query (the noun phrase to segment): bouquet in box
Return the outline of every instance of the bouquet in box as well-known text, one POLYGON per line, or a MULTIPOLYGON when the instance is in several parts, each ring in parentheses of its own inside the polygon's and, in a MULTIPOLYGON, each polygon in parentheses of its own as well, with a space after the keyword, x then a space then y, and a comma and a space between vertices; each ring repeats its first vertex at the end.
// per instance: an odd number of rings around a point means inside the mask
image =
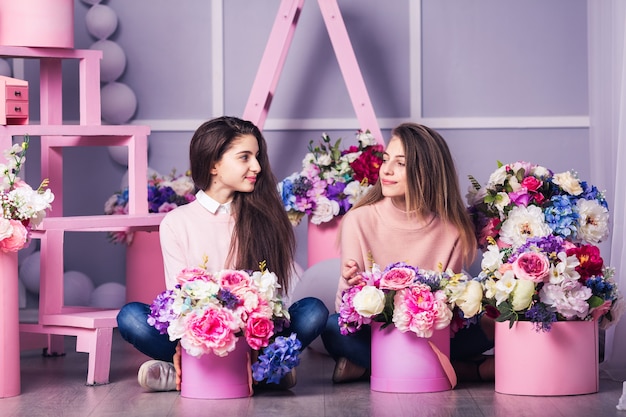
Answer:
POLYGON ((617 320, 623 309, 623 300, 613 279, 614 270, 606 266, 596 245, 609 235, 609 213, 604 195, 593 186, 579 179, 573 171, 555 174, 550 170, 527 162, 499 165, 484 188, 470 175, 473 186, 468 195, 469 209, 475 225, 479 245, 484 251, 479 278, 484 286, 486 310, 500 321, 528 320, 534 323, 537 330, 549 331, 553 322, 571 320, 599 320, 601 327, 606 327, 617 320))
POLYGON ((48 180, 44 180, 35 191, 18 176, 25 161, 25 153, 29 146, 29 139, 27 135, 23 144, 15 144, 9 149, 4 151, 4 156, 8 164, 0 164, 0 169, 3 175, 0 187, 0 195, 3 214, 0 220, 0 249, 5 252, 15 252, 25 247, 29 241, 31 230, 42 222, 46 214, 46 210, 51 208, 54 196, 48 187, 48 180))
POLYGON ((168 333, 170 340, 178 340, 189 355, 197 357, 209 353, 222 357, 233 351, 238 338, 243 337, 251 348, 262 352, 252 367, 253 378, 258 381, 266 380, 271 383, 278 383, 282 377, 299 364, 300 343, 293 332, 289 337, 275 336, 289 325, 289 314, 278 292, 280 287, 276 275, 266 270, 263 262, 259 271, 223 270, 216 273, 211 273, 202 268, 188 268, 181 271, 177 278, 178 283, 174 289, 164 291, 152 303, 148 323, 164 334, 168 333))
MULTIPOLYGON (((148 179, 148 205, 150 213, 165 213, 170 211, 179 206, 187 204, 195 199, 195 189, 193 181, 188 174, 182 175, 176 175, 174 170, 171 174, 164 176, 156 173, 151 175, 148 179)), ((128 214, 128 208, 129 190, 127 186, 123 190, 115 193, 109 198, 105 204, 104 209, 105 214, 109 215, 128 214)), ((110 240, 115 243, 123 243, 128 244, 132 243, 133 235, 134 234, 122 231, 109 233, 110 240)))
POLYGON ((340 149, 341 138, 332 144, 328 135, 323 134, 321 143, 313 148, 313 140, 309 145, 309 151, 303 160, 303 170, 299 173, 294 173, 281 181, 278 186, 284 205, 293 225, 297 225, 305 215, 310 215, 312 224, 319 224, 331 221, 336 216, 344 214, 357 202, 378 179, 378 175, 382 160, 383 146, 377 143, 373 135, 368 131, 357 131, 358 146, 352 146, 347 149, 340 149))
POLYGON ((392 324, 402 332, 412 331, 419 337, 430 338, 435 330, 442 329, 450 325, 455 312, 467 320, 475 316, 483 310, 481 302, 483 297, 481 284, 464 273, 456 274, 449 270, 443 271, 435 271, 420 269, 400 262, 389 265, 382 272, 379 266, 374 264, 371 271, 362 274, 364 285, 351 287, 343 291, 339 315, 339 324, 341 333, 347 335, 355 332, 373 321, 385 323, 382 328, 392 324))

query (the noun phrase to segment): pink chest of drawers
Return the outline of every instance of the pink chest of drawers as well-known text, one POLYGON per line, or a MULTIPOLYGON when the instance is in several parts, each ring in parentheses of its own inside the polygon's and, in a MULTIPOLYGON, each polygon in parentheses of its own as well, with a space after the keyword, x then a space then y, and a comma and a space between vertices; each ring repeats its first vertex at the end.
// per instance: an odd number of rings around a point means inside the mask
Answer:
POLYGON ((28 124, 29 119, 28 82, 23 80, 2 76, 0 76, 0 125, 21 125, 28 124))

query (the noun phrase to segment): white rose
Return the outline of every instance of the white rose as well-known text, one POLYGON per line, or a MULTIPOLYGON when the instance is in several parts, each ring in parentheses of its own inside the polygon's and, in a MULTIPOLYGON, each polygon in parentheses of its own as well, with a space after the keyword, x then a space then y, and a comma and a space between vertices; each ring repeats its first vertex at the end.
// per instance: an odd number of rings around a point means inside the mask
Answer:
POLYGON ((570 171, 562 173, 556 174, 553 177, 552 182, 560 186, 564 190, 571 195, 580 195, 583 191, 579 181, 570 171))
POLYGON ((0 241, 10 237, 13 235, 13 227, 8 219, 2 218, 0 218, 0 241))
POLYGON ((357 133, 357 137, 360 144, 362 148, 369 146, 375 145, 377 143, 376 139, 369 131, 363 132, 364 131, 360 131, 357 133))
POLYGON ((354 308, 358 313, 364 317, 371 317, 381 313, 383 311, 385 303, 385 296, 383 291, 373 286, 364 286, 361 291, 356 294, 353 299, 354 308))
POLYGON ((535 284, 533 281, 522 279, 518 279, 515 286, 514 290, 511 295, 511 302, 513 310, 518 311, 524 310, 529 307, 532 300, 533 295, 535 292, 535 284))
POLYGON ((469 280, 461 296, 457 299, 456 304, 463 312, 466 319, 474 316, 482 310, 482 304, 483 292, 481 283, 475 280, 469 280))
POLYGON ((318 225, 322 223, 328 222, 332 220, 334 216, 338 215, 340 208, 338 202, 333 200, 329 200, 327 197, 320 196, 316 203, 316 207, 311 217, 311 223, 318 225))
POLYGON ((488 182, 488 186, 493 185, 503 185, 507 177, 506 168, 507 167, 503 165, 492 173, 489 178, 488 182))

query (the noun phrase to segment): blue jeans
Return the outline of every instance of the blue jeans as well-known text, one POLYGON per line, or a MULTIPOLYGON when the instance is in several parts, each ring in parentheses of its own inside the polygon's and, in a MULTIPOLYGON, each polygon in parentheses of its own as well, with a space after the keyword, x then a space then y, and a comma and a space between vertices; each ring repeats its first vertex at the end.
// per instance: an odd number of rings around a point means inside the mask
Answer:
MULTIPOLYGON (((340 329, 338 323, 338 314, 333 314, 329 316, 326 327, 321 336, 325 347, 329 353, 335 360, 343 356, 355 364, 368 369, 371 367, 371 330, 370 326, 364 326, 356 333, 344 336, 340 333, 340 329)), ((475 324, 458 331, 451 340, 450 347, 450 360, 468 360, 474 356, 478 355, 487 350, 493 348, 493 342, 488 339, 478 324, 475 324)))
MULTIPOLYGON (((161 334, 152 326, 147 323, 147 319, 150 312, 150 305, 138 302, 132 302, 122 307, 117 317, 119 332, 123 339, 130 343, 141 352, 154 359, 172 362, 178 341, 170 341, 168 334, 161 334)), ((294 332, 302 344, 303 349, 322 333, 326 325, 329 312, 323 302, 316 298, 306 297, 292 304, 289 308, 291 319, 290 327, 284 330, 283 334, 288 335, 294 332)))

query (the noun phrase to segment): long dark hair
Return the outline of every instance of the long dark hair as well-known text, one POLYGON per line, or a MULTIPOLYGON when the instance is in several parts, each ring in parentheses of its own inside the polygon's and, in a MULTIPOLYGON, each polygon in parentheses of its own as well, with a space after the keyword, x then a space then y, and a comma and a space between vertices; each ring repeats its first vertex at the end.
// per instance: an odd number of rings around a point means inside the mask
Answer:
POLYGON ((207 121, 198 128, 191 139, 189 155, 192 180, 199 190, 208 190, 211 183, 211 169, 231 147, 234 140, 244 135, 252 135, 257 139, 259 150, 257 159, 262 171, 257 175, 254 191, 248 193, 236 192, 231 206, 235 220, 235 225, 228 258, 233 261, 236 269, 258 270, 260 261, 266 261, 268 269, 276 274, 285 294, 289 288, 289 279, 293 270, 293 263, 295 248, 295 238, 292 225, 289 221, 277 189, 277 180, 270 167, 266 141, 261 132, 253 123, 234 117, 223 116, 207 121))
MULTIPOLYGON (((460 233, 464 259, 468 266, 473 260, 476 250, 476 240, 472 223, 464 203, 460 190, 456 168, 446 141, 438 132, 428 127, 414 123, 403 123, 393 129, 391 134, 402 142, 404 148, 407 184, 406 197, 406 206, 407 212, 415 212, 425 215, 432 213, 436 215, 444 221, 454 225, 460 233)), ((356 204, 354 208, 374 203, 383 199, 381 183, 379 179, 369 192, 356 204)))

